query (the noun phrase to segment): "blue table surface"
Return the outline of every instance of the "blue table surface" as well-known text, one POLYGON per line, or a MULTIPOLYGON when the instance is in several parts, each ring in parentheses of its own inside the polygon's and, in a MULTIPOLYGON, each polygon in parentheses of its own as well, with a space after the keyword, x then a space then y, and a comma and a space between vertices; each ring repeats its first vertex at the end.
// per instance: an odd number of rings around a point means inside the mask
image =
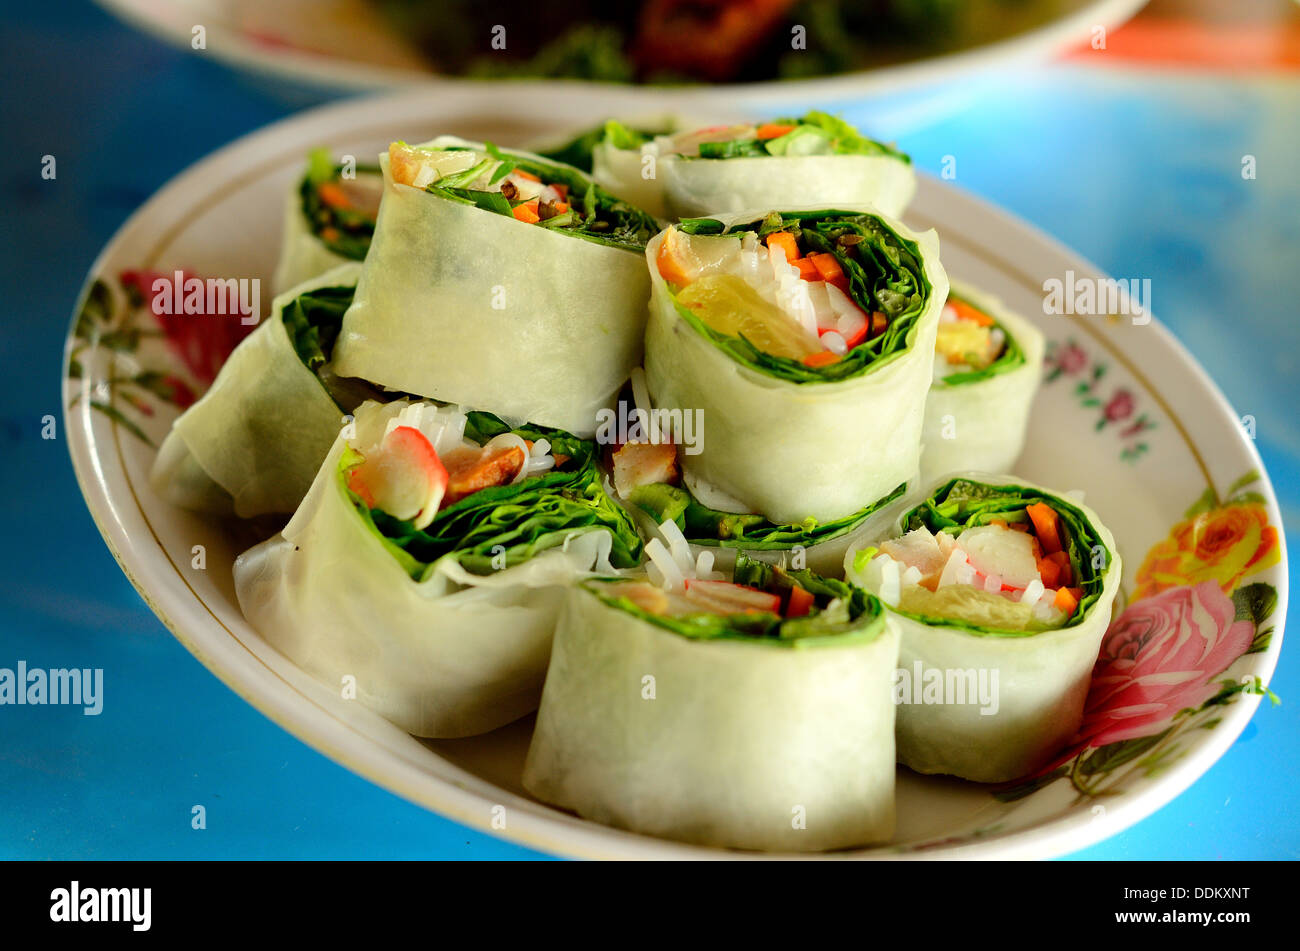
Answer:
MULTIPOLYGON (((235 137, 278 119, 306 103, 189 52, 174 50, 126 27, 87 1, 55 0, 42 4, 7 2, 0 44, 0 123, 6 146, 0 153, 5 225, 0 275, 15 296, 6 310, 0 394, 0 494, 6 542, 0 551, 0 665, 103 667, 107 684, 103 715, 89 718, 68 707, 0 706, 0 858, 543 858, 539 854, 436 816, 367 782, 309 748, 255 711, 204 669, 158 622, 113 562, 80 497, 63 439, 40 438, 41 416, 60 416, 62 344, 74 300, 93 259, 129 214, 174 174, 235 137), (39 163, 46 153, 57 157, 57 179, 42 180, 39 163), (207 829, 191 829, 192 805, 206 806, 207 829)), ((901 143, 922 168, 937 172, 945 155, 957 156, 958 184, 1023 216, 1114 274, 1151 277, 1156 311, 1205 366, 1240 412, 1256 416, 1258 445, 1280 497, 1287 526, 1300 525, 1299 323, 1293 313, 1300 294, 1300 79, 1131 72, 1108 66, 1039 67, 981 83, 965 110, 922 129, 901 129, 901 143), (1258 179, 1243 184, 1239 168, 1246 153, 1257 157, 1258 179)), ((1263 705, 1234 747, 1191 788, 1160 812, 1074 858, 1294 858, 1300 855, 1300 729, 1300 651, 1289 647, 1272 682, 1284 705, 1263 705)), ((870 121, 873 109, 846 109, 848 117, 870 121)))

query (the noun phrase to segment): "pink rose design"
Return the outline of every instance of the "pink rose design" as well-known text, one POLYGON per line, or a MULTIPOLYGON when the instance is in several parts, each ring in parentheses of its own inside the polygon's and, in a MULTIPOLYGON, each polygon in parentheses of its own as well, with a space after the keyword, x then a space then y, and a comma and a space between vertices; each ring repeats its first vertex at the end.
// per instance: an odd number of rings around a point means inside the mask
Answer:
POLYGON ((1181 709, 1198 707, 1221 689, 1215 679, 1251 647, 1255 626, 1248 620, 1235 620, 1235 605, 1214 581, 1206 581, 1193 586, 1176 587, 1135 602, 1113 622, 1103 642, 1093 676, 1078 740, 1094 747, 1158 733, 1181 709))
POLYGON ((1104 407, 1104 415, 1107 421, 1114 422, 1124 419, 1131 415, 1135 406, 1134 398, 1129 391, 1121 389, 1114 394, 1104 407))
POLYGON ((1056 365, 1065 373, 1074 374, 1079 372, 1087 365, 1088 359, 1087 353, 1075 344, 1071 342, 1060 348, 1055 357, 1056 365))

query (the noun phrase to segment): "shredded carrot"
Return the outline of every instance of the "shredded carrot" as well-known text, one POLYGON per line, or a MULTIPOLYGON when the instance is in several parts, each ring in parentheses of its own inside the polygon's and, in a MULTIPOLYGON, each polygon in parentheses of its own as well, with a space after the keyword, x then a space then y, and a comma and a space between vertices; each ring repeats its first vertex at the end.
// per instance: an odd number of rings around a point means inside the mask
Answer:
POLYGON ((552 204, 556 215, 562 214, 568 211, 570 206, 567 202, 562 201, 558 201, 552 204))
POLYGON ((318 185, 317 192, 322 202, 329 207, 339 209, 349 207, 351 203, 343 189, 338 185, 332 182, 328 182, 318 185))
POLYGON ((807 366, 815 368, 826 366, 839 361, 840 357, 832 351, 824 350, 806 356, 802 358, 802 362, 807 366))
POLYGON ((1059 577, 1062 584, 1069 585, 1073 584, 1074 580, 1074 575, 1073 568, 1068 553, 1063 551, 1046 554, 1045 559, 1052 562, 1058 566, 1059 572, 1059 577))
POLYGON ((883 333, 888 328, 888 317, 882 312, 873 312, 870 317, 870 336, 873 338, 883 333))
POLYGON ((967 320, 982 326, 989 327, 994 325, 994 320, 988 315, 978 310, 965 302, 950 296, 947 303, 952 306, 959 319, 967 320))
POLYGON ((340 232, 335 227, 324 227, 320 233, 320 237, 325 241, 337 241, 341 236, 340 232))
POLYGON ((1037 560, 1037 567, 1041 581, 1045 588, 1056 588, 1059 582, 1060 574, 1060 568, 1057 563, 1048 559, 1041 558, 1037 560))
POLYGON ((1045 503, 1039 502, 1027 507, 1026 511, 1034 525, 1035 531, 1042 545, 1044 551, 1049 554, 1063 550, 1060 534, 1060 521, 1057 512, 1045 503))
POLYGON ((819 282, 822 281, 822 277, 815 265, 810 259, 806 258, 800 258, 792 262, 799 270, 802 280, 819 282))
POLYGON ((517 220, 527 223, 537 223, 540 219, 538 212, 538 202, 536 199, 516 206, 512 209, 512 214, 517 220))
POLYGON ((846 293, 848 292, 848 281, 838 261, 833 254, 826 252, 819 252, 809 256, 825 281, 834 285, 846 293))
POLYGON ((814 596, 804 588, 796 585, 790 591, 786 611, 786 617, 792 618, 806 616, 809 612, 814 602, 814 596))
POLYGON ((795 235, 787 231, 772 232, 767 237, 767 247, 780 247, 784 252, 787 263, 795 263, 801 256, 795 235))
POLYGON ((1079 598, 1075 596, 1075 591, 1082 591, 1079 589, 1073 589, 1062 587, 1056 590, 1054 603, 1055 607, 1065 613, 1067 617, 1072 616, 1078 605, 1079 598))
POLYGON ((540 183, 541 179, 536 175, 529 172, 521 168, 516 167, 513 172, 520 177, 531 181, 540 183))
POLYGON ((756 136, 759 140, 766 140, 776 138, 785 135, 794 130, 797 126, 789 124, 765 123, 757 127, 756 136))

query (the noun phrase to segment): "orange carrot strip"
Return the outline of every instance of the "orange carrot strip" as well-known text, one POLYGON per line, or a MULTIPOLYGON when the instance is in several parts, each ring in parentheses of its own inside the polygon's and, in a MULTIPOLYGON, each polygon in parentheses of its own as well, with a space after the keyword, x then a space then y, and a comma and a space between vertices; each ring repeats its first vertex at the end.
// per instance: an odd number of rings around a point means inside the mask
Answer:
POLYGON ((819 282, 823 280, 820 272, 809 258, 800 258, 792 262, 799 270, 802 280, 819 282))
POLYGON ((794 130, 797 126, 789 124, 765 123, 757 127, 756 136, 759 140, 766 140, 776 138, 785 135, 794 130))
POLYGON ((318 186, 317 191, 323 203, 332 208, 347 208, 351 204, 345 192, 339 185, 332 182, 327 182, 318 186))
POLYGON ((994 320, 988 315, 978 310, 969 304, 954 297, 950 296, 947 302, 954 310, 959 319, 967 320, 986 327, 994 326, 994 320))
MULTIPOLYGON (((1045 559, 1054 563, 1058 566, 1060 579, 1061 583, 1068 586, 1073 584, 1074 580, 1074 574, 1072 565, 1068 553, 1064 551, 1058 551, 1046 555, 1045 559)), ((1050 588, 1055 585, 1049 585, 1050 588)))
POLYGON ((1054 603, 1055 607, 1065 613, 1067 617, 1072 616, 1078 605, 1079 598, 1076 597, 1074 592, 1078 590, 1081 594, 1081 589, 1072 589, 1064 587, 1057 589, 1054 603))
POLYGON ((838 287, 848 294, 848 281, 838 261, 833 254, 826 252, 819 252, 809 256, 825 281, 838 287))
POLYGON ((538 176, 523 169, 517 167, 513 170, 516 175, 522 178, 535 182, 540 182, 541 180, 538 176))
POLYGON ((1060 522, 1058 514, 1051 507, 1044 503, 1039 502, 1027 507, 1026 511, 1034 525, 1035 531, 1042 545, 1044 551, 1049 554, 1063 550, 1060 534, 1060 522))
POLYGON ((794 586, 790 592, 786 612, 786 617, 802 617, 808 614, 814 602, 814 596, 805 589, 799 586, 794 586))
POLYGON ((828 350, 823 350, 806 356, 802 358, 802 362, 807 366, 815 368, 826 366, 837 362, 840 358, 837 354, 828 350))
POLYGON ((787 263, 793 263, 801 257, 796 237, 791 232, 781 231, 772 233, 767 236, 767 247, 779 247, 784 251, 787 263))
POLYGON ((537 223, 540 219, 538 212, 538 202, 536 199, 516 206, 512 209, 512 214, 517 220, 527 223, 537 223))
POLYGON ((1056 562, 1046 559, 1038 559, 1037 565, 1040 578, 1045 588, 1057 588, 1060 576, 1060 567, 1056 562))

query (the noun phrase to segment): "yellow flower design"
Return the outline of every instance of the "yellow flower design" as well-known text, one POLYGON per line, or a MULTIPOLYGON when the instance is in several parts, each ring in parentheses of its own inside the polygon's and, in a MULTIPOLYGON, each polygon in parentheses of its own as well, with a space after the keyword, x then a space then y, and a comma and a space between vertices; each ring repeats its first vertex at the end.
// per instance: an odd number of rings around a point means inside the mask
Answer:
POLYGON ((1175 524, 1169 537, 1150 549, 1137 574, 1137 589, 1132 600, 1148 597, 1169 588, 1182 585, 1192 586, 1207 580, 1216 582, 1226 594, 1231 594, 1245 576, 1262 570, 1280 561, 1277 530, 1269 524, 1265 507, 1254 502, 1220 506, 1175 524))

